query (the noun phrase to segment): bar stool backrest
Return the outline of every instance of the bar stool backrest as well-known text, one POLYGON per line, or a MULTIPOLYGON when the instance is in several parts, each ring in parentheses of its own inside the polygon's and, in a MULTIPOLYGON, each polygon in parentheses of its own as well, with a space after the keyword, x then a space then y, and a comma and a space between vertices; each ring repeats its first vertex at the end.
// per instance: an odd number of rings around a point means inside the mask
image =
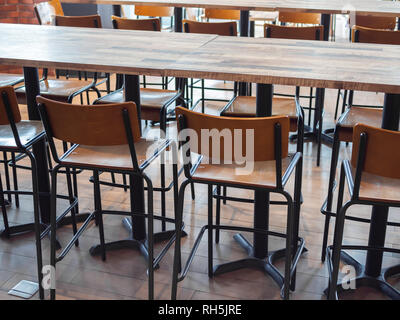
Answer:
POLYGON ((235 148, 238 148, 238 141, 235 141, 235 132, 241 136, 241 148, 243 154, 246 149, 246 131, 251 134, 251 141, 254 141, 254 161, 264 161, 275 160, 276 154, 276 127, 279 126, 281 143, 280 147, 281 153, 281 159, 287 157, 288 153, 289 119, 287 116, 276 116, 270 117, 248 118, 229 117, 215 116, 196 112, 177 106, 176 111, 178 122, 178 131, 180 132, 185 129, 191 130, 180 134, 184 135, 189 134, 189 143, 190 151, 204 156, 208 158, 223 160, 230 159, 235 161, 235 148), (220 144, 219 157, 214 154, 217 150, 212 151, 216 142, 220 144), (231 141, 223 139, 223 143, 218 139, 225 134, 230 134, 231 141), (191 133, 196 134, 196 137, 191 137, 191 133), (207 137, 208 143, 203 141, 207 137), (224 146, 230 142, 231 145, 224 146))
POLYGON ((323 26, 303 26, 299 27, 295 26, 280 26, 272 24, 264 24, 264 37, 269 38, 295 39, 308 40, 323 40, 323 26))
POLYGON ((13 86, 5 86, 0 88, 0 125, 7 125, 11 122, 17 123, 21 121, 21 117, 15 92, 13 86), (10 117, 9 110, 13 118, 10 122, 10 117))
POLYGON ((174 15, 174 9, 173 7, 163 6, 147 6, 135 5, 134 13, 138 16, 159 17, 170 17, 174 15))
POLYGON ((34 6, 34 11, 40 25, 55 25, 55 17, 56 15, 63 16, 64 14, 61 4, 59 0, 52 0, 44 2, 38 3, 34 6))
POLYGON ((357 124, 354 128, 353 135, 353 142, 351 162, 352 166, 356 168, 360 165, 360 171, 385 177, 400 179, 400 169, 399 165, 400 161, 400 132, 382 129, 361 124, 357 124))
POLYGON ((233 21, 231 22, 201 22, 189 20, 183 20, 184 32, 189 33, 212 34, 223 36, 237 36, 237 23, 233 21))
POLYGON ((218 9, 214 9, 206 8, 205 11, 205 18, 210 19, 214 19, 233 20, 240 20, 240 10, 236 10, 218 9))
POLYGON ((368 16, 356 14, 355 21, 355 25, 369 28, 378 29, 388 29, 392 30, 395 29, 396 25, 396 17, 392 17, 372 16, 368 16))
POLYGON ((127 134, 125 128, 123 114, 125 109, 129 115, 130 125, 134 143, 141 138, 136 106, 133 102, 129 102, 117 104, 91 105, 77 105, 59 102, 38 96, 37 100, 44 125, 49 139, 53 141, 53 138, 72 143, 93 146, 107 146, 128 144, 127 134))
POLYGON ((161 31, 161 25, 160 20, 159 18, 143 19, 128 19, 115 16, 112 16, 112 21, 114 30, 115 29, 135 30, 150 31, 161 31))
POLYGON ((400 45, 400 31, 385 30, 379 29, 374 29, 357 26, 353 26, 352 31, 352 42, 370 43, 383 44, 387 44, 400 45))
POLYGON ((321 14, 317 13, 309 13, 289 12, 279 12, 279 16, 278 18, 279 22, 286 23, 310 24, 315 24, 319 25, 321 22, 321 14))
POLYGON ((95 14, 97 15, 79 16, 64 16, 56 15, 55 22, 56 26, 78 27, 95 28, 102 28, 101 19, 100 15, 95 14))

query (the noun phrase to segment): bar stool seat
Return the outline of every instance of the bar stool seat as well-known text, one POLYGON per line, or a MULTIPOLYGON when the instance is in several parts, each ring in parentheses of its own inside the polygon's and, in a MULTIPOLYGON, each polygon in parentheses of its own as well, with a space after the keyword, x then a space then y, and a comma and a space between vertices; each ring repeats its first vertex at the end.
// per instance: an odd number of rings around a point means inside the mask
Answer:
MULTIPOLYGON (((120 170, 133 170, 132 160, 130 150, 128 145, 104 146, 91 146, 79 145, 70 153, 60 160, 65 164, 72 166, 87 167, 103 169, 106 168, 111 169, 109 168, 120 170)), ((162 139, 155 141, 148 141, 144 139, 141 139, 137 142, 134 143, 135 147, 137 160, 140 167, 147 162, 149 155, 153 154, 168 143, 168 140, 162 139)))
MULTIPOLYGON (((47 80, 40 81, 40 91, 41 95, 54 100, 62 102, 68 102, 70 96, 81 90, 86 91, 86 89, 93 85, 93 81, 75 80, 49 79, 45 79, 47 80)), ((15 89, 17 97, 19 103, 25 103, 25 86, 15 89)))
MULTIPOLYGON (((236 117, 256 117, 256 97, 248 96, 237 96, 226 106, 228 107, 221 111, 221 116, 236 117)), ((290 122, 290 132, 297 131, 297 123, 298 119, 296 109, 296 104, 294 98, 273 98, 272 106, 272 115, 288 115, 290 122)))
MULTIPOLYGON (((400 192, 400 180, 368 173, 363 173, 361 183, 360 182, 359 199, 361 200, 379 202, 394 202, 400 204, 400 200, 399 196, 400 192)), ((351 184, 354 185, 354 177, 356 173, 356 169, 351 166, 352 177, 348 176, 351 184)))
MULTIPOLYGON (((251 175, 247 174, 238 174, 238 171, 244 167, 236 164, 218 164, 216 165, 203 163, 199 165, 192 177, 196 181, 211 181, 217 183, 222 183, 227 182, 244 186, 268 188, 276 188, 276 164, 275 159, 271 161, 255 161, 253 170, 251 175)), ((282 159, 282 175, 285 173, 290 163, 293 158, 289 156, 286 158, 282 159)))
MULTIPOLYGON (((30 145, 30 142, 33 140, 43 136, 45 132, 41 121, 29 120, 22 120, 16 124, 21 144, 24 145, 30 145)), ((17 145, 10 125, 0 125, 0 147, 3 147, 13 149, 18 149, 19 147, 17 145)))
POLYGON ((0 74, 0 86, 13 85, 24 81, 24 77, 20 75, 16 74, 0 74))
POLYGON ((369 125, 375 127, 380 127, 382 119, 382 109, 375 108, 357 107, 352 107, 347 109, 345 113, 340 117, 337 123, 339 127, 339 133, 338 131, 340 141, 351 142, 353 137, 353 128, 357 123, 361 123, 369 125))
MULTIPOLYGON (((160 121, 160 111, 162 107, 170 102, 170 101, 175 100, 179 92, 174 90, 168 90, 148 88, 141 88, 140 91, 141 115, 142 119, 154 121, 160 121)), ((124 97, 124 93, 123 89, 119 89, 97 100, 96 100, 95 104, 121 103, 125 101, 124 97)))

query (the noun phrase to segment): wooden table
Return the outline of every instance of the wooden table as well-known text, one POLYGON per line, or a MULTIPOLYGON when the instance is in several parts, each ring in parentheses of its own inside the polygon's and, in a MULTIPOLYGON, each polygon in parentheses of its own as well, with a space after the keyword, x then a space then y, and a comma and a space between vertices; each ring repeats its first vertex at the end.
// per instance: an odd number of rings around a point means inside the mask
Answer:
MULTIPOLYGON (((257 83, 257 116, 270 116, 272 109, 273 84, 316 87, 320 89, 319 101, 323 103, 325 88, 380 92, 385 92, 385 99, 382 123, 382 128, 398 131, 400 111, 400 65, 397 61, 400 54, 400 46, 326 42, 257 38, 244 38, 219 37, 194 50, 177 61, 165 73, 171 76, 252 82, 257 83)), ((344 252, 342 258, 349 264, 354 265, 358 272, 356 284, 373 286, 395 299, 400 299, 400 293, 394 289, 385 281, 383 274, 397 274, 400 269, 399 265, 382 272, 382 253, 372 251, 368 251, 366 265, 362 265, 344 252)), ((268 244, 265 237, 255 235, 253 246, 242 235, 235 235, 238 242, 252 255, 247 259, 219 266, 217 273, 255 265, 254 258, 259 260, 258 266, 270 273, 278 283, 282 284, 282 280, 268 262, 274 260, 274 256, 281 256, 281 251, 268 254, 266 249, 268 244)), ((370 226, 369 246, 384 247, 388 208, 383 206, 374 206, 370 226)), ((269 195, 264 192, 255 192, 255 228, 265 229, 268 225, 268 209, 264 206, 269 200, 269 195), (261 203, 260 208, 256 203, 261 203)))
POLYGON ((248 36, 249 26, 249 11, 268 11, 299 12, 322 13, 321 22, 325 27, 324 34, 325 41, 329 38, 330 15, 335 14, 350 14, 354 12, 361 15, 400 16, 400 3, 395 1, 361 0, 263 0, 220 0, 216 1, 208 0, 61 0, 65 3, 73 3, 110 4, 115 6, 122 5, 142 5, 165 6, 172 6, 176 8, 175 13, 175 31, 182 31, 182 7, 188 7, 226 9, 230 9, 241 10, 241 21, 240 28, 242 36, 248 36))
MULTIPOLYGON (((150 37, 148 32, 119 30, 68 28, 63 27, 11 24, 0 24, 0 32, 6 44, 0 47, 0 64, 24 66, 24 71, 29 118, 35 120, 41 120, 36 105, 36 96, 40 94, 37 68, 51 68, 92 71, 115 72, 125 74, 125 99, 136 103, 140 115, 140 102, 139 75, 143 74, 148 75, 163 76, 166 68, 188 50, 203 45, 217 36, 210 35, 152 32, 150 37)), ((50 188, 45 144, 35 145, 33 149, 38 165, 40 199, 41 219, 44 224, 49 224, 50 218, 50 204, 49 200, 50 188)), ((109 250, 123 247, 138 248, 146 255, 147 249, 145 245, 146 233, 144 218, 135 218, 135 225, 128 219, 124 219, 124 224, 131 230, 129 239, 105 244, 109 250)), ((144 211, 143 181, 135 178, 132 190, 135 205, 140 213, 144 211)), ((162 241, 171 237, 171 231, 155 234, 155 241, 162 241)), ((11 227, 11 233, 15 232, 28 231, 33 227, 29 224, 15 227, 11 227)), ((91 254, 96 254, 100 251, 97 246, 91 249, 91 254)))
MULTIPOLYGON (((140 109, 138 74, 168 76, 206 78, 257 83, 257 115, 271 115, 273 84, 281 84, 319 87, 323 101, 324 88, 343 89, 365 91, 380 91, 385 93, 385 100, 382 127, 398 130, 400 106, 400 66, 398 62, 400 51, 399 46, 385 46, 354 43, 345 44, 330 42, 292 40, 240 38, 199 35, 112 30, 88 29, 0 24, 0 31, 8 45, 0 47, 0 64, 24 65, 29 113, 32 120, 38 117, 34 98, 39 92, 37 67, 53 67, 63 69, 125 73, 126 99, 135 101, 140 109)), ((370 251, 367 256, 367 264, 365 270, 358 265, 362 271, 359 279, 368 278, 372 285, 381 289, 389 288, 381 278, 381 270, 382 254, 370 251)), ((370 228, 370 246, 383 246, 387 219, 387 207, 374 207, 370 228)), ((265 205, 269 199, 269 193, 257 192, 255 196, 255 228, 265 228, 268 211, 265 205)), ((269 254, 264 238, 256 236, 252 247, 243 237, 238 236, 237 239, 254 254, 252 259, 258 259, 260 266, 265 267, 264 259, 269 254)), ((48 176, 44 146, 34 151, 39 160, 42 180, 46 180, 48 176)), ((44 218, 48 213, 48 197, 42 197, 41 208, 44 218)), ((138 224, 132 237, 143 232, 143 225, 138 224)), ((230 267, 240 268, 247 265, 233 262, 230 267)), ((49 191, 48 185, 42 185, 41 190, 46 195, 49 191)), ((275 273, 274 278, 280 284, 281 278, 275 273)), ((356 264, 349 256, 343 256, 351 263, 356 264)), ((128 239, 132 241, 144 241, 143 236, 138 239, 128 239)), ((221 265, 220 272, 228 269, 221 265)), ((139 182, 137 190, 142 190, 139 182)))

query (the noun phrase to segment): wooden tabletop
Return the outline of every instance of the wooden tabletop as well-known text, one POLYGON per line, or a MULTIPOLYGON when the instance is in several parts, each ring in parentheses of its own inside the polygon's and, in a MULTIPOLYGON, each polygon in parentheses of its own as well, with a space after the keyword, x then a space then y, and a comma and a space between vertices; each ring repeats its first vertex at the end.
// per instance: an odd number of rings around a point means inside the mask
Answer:
POLYGON ((114 72, 129 74, 140 74, 162 76, 166 68, 189 50, 194 49, 214 39, 216 35, 208 35, 177 33, 120 30, 106 29, 74 28, 64 27, 15 24, 0 24, 0 32, 3 43, 0 47, 0 64, 34 67, 44 67, 75 70, 114 72))
POLYGON ((338 14, 342 13, 347 14, 354 12, 364 15, 400 16, 400 2, 394 1, 364 0, 220 0, 216 1, 212 0, 60 0, 64 3, 83 3, 102 4, 125 5, 149 5, 160 6, 189 7, 211 8, 230 9, 257 11, 289 11, 308 12, 334 14, 338 14))
POLYGON ((400 54, 400 46, 363 44, 357 43, 339 43, 323 41, 310 41, 256 38, 246 38, 218 37, 200 48, 196 49, 184 56, 166 70, 167 75, 179 77, 190 77, 223 80, 230 80, 257 83, 275 84, 344 89, 393 93, 400 93, 400 65, 398 61, 400 54))
POLYGON ((258 83, 266 83, 302 86, 400 93, 400 46, 345 43, 258 38, 222 37, 211 35, 159 32, 80 28, 11 24, 0 24, 0 33, 6 45, 0 46, 0 64, 11 65, 93 71, 114 72, 128 74, 139 74, 227 80, 258 83))

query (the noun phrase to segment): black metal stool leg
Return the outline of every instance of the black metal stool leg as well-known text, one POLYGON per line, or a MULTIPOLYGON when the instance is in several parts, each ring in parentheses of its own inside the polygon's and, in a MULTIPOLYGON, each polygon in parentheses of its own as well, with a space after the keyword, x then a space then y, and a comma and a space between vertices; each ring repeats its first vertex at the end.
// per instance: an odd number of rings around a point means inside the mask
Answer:
MULTIPOLYGON (((218 197, 216 203, 216 225, 219 226, 220 224, 220 219, 221 201, 220 197, 221 193, 221 186, 218 185, 216 191, 217 189, 217 195, 218 197)), ((219 228, 216 228, 215 233, 215 243, 219 243, 220 233, 220 232, 219 228)))
MULTIPOLYGON (((66 168, 66 176, 68 193, 69 203, 72 205, 75 199, 74 200, 74 196, 72 188, 71 173, 69 168, 66 168)), ((71 211, 71 219, 73 231, 74 236, 77 232, 77 228, 76 215, 75 208, 72 208, 71 211)), ((79 245, 79 241, 78 239, 75 243, 75 246, 78 247, 79 245)))
MULTIPOLYGON (((4 169, 5 177, 6 190, 11 190, 10 181, 10 177, 8 165, 8 161, 7 152, 3 152, 4 169)), ((7 198, 10 203, 11 203, 12 199, 11 198, 11 194, 8 194, 7 198)))
POLYGON ((102 212, 101 197, 101 193, 99 181, 99 172, 95 170, 94 172, 93 170, 94 186, 94 200, 96 215, 96 219, 98 222, 100 241, 100 247, 102 259, 104 262, 106 259, 106 251, 105 247, 104 230, 102 212))
POLYGON ((213 265, 213 234, 212 230, 213 220, 213 206, 212 187, 213 187, 210 183, 208 186, 208 274, 209 278, 212 278, 214 274, 213 265))
POLYGON ((35 235, 36 245, 36 253, 38 278, 39 290, 39 296, 42 301, 44 298, 44 290, 42 285, 43 277, 42 269, 43 265, 41 243, 41 224, 40 217, 39 198, 39 194, 38 179, 36 162, 34 157, 32 153, 27 153, 31 161, 32 171, 32 186, 33 194, 34 216, 35 235))
POLYGON ((331 160, 330 174, 328 186, 328 192, 326 206, 326 211, 324 228, 322 249, 321 254, 321 259, 323 263, 325 261, 327 244, 329 232, 329 226, 331 217, 329 213, 332 209, 334 188, 336 172, 337 165, 339 154, 340 146, 339 133, 340 127, 336 126, 334 134, 334 138, 333 142, 331 160))
POLYGON ((9 226, 7 213, 6 208, 5 200, 3 191, 1 175, 0 176, 0 204, 2 212, 3 217, 4 229, 4 234, 8 239, 10 235, 9 232, 9 226))
MULTIPOLYGON (((12 168, 13 176, 13 186, 15 191, 18 191, 18 184, 17 173, 15 157, 15 153, 13 151, 11 154, 11 159, 14 165, 12 168)), ((19 207, 19 195, 17 194, 14 195, 15 201, 15 205, 18 209, 19 207)))
POLYGON ((226 203, 227 189, 227 187, 225 186, 223 186, 223 198, 224 196, 223 201, 224 206, 226 203))
MULTIPOLYGON (((58 166, 52 170, 51 175, 51 200, 50 223, 51 227, 50 236, 50 264, 52 267, 54 272, 53 276, 55 276, 56 266, 56 250, 57 246, 56 231, 57 226, 56 225, 57 203, 57 178, 58 166)), ((50 299, 55 301, 56 297, 56 288, 52 287, 50 290, 50 299)))

